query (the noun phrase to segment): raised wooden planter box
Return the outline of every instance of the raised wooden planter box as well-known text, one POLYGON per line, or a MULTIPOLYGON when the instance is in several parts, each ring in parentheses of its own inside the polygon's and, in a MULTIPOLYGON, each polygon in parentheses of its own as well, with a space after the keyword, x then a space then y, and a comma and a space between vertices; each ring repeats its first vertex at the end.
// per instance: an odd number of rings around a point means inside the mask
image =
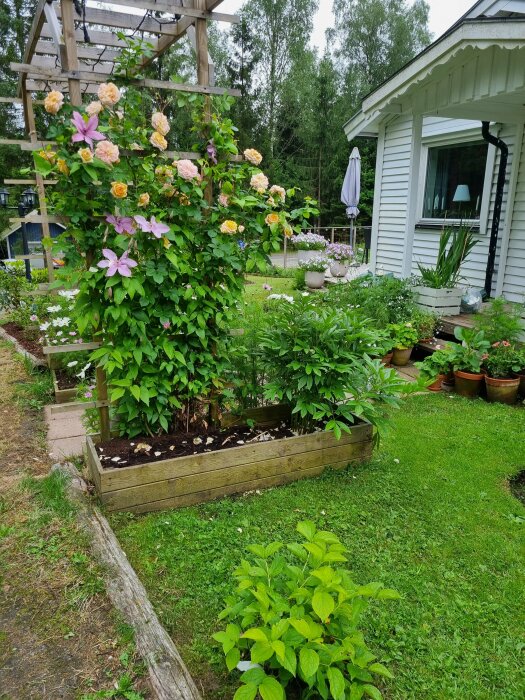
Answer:
MULTIPOLYGON (((328 466, 339 470, 351 463, 363 462, 371 458, 373 447, 373 430, 370 424, 360 421, 338 441, 330 432, 320 432, 272 441, 252 443, 213 452, 164 460, 128 467, 103 469, 95 448, 98 436, 88 436, 86 455, 90 474, 102 502, 110 511, 125 510, 137 513, 192 505, 238 493, 285 484, 295 480, 320 475, 328 466)), ((273 411, 280 421, 283 416, 283 408, 278 406, 265 409, 267 415, 273 411)), ((263 424, 270 425, 267 417, 263 424)))
POLYGON ((54 369, 51 370, 55 396, 55 400, 57 404, 67 403, 75 400, 77 393, 77 388, 59 389, 56 373, 54 369))
POLYGON ((460 288, 447 288, 437 289, 424 286, 416 287, 417 296, 417 300, 416 304, 421 308, 426 309, 443 316, 456 315, 460 314, 461 299, 465 291, 460 288))

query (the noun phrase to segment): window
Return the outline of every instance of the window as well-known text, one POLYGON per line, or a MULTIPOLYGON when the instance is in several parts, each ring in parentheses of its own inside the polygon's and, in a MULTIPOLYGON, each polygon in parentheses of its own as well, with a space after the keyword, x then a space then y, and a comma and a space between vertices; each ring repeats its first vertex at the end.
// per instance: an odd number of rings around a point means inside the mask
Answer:
POLYGON ((488 144, 484 142, 431 147, 428 150, 428 159, 423 208, 423 218, 452 219, 480 219, 480 213, 488 148, 488 144))

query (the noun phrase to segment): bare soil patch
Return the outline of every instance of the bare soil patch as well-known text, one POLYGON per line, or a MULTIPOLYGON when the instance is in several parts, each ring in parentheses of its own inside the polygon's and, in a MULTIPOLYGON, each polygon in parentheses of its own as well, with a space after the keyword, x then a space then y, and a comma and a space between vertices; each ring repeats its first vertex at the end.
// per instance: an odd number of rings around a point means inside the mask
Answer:
POLYGON ((33 355, 38 359, 44 360, 46 359, 43 353, 42 345, 38 341, 36 337, 21 326, 13 322, 7 322, 2 325, 5 331, 19 342, 21 346, 33 355))

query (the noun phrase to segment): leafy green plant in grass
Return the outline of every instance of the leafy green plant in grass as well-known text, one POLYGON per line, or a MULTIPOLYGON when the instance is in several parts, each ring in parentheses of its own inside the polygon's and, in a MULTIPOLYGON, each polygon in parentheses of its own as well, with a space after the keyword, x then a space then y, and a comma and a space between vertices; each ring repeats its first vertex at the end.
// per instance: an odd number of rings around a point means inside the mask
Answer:
POLYGON ((506 301, 505 297, 499 297, 491 300, 489 304, 484 308, 482 312, 474 316, 474 325, 476 329, 484 332, 486 338, 491 344, 496 342, 507 341, 511 343, 518 341, 521 335, 525 330, 525 322, 521 319, 525 314, 525 304, 512 304, 506 301))
POLYGON ((456 286, 459 280, 461 266, 477 242, 471 227, 463 225, 456 227, 445 227, 440 236, 437 260, 434 267, 426 267, 418 262, 418 267, 423 285, 433 288, 451 288, 456 286))
POLYGON ((435 381, 439 374, 446 374, 452 369, 453 359, 453 348, 448 347, 436 351, 429 355, 421 362, 416 362, 415 365, 420 371, 420 378, 425 383, 435 381))
POLYGON ((255 665, 240 676, 243 684, 234 695, 234 700, 253 700, 257 697, 267 700, 284 700, 287 687, 298 692, 301 698, 345 699, 359 700, 365 696, 377 700, 383 697, 375 684, 377 676, 393 677, 391 673, 370 651, 360 630, 360 617, 367 608, 369 599, 387 600, 399 598, 399 593, 376 582, 361 586, 354 583, 347 570, 338 565, 347 561, 347 550, 333 533, 317 529, 313 522, 303 521, 296 526, 304 541, 285 546, 293 560, 278 553, 284 547, 280 541, 265 545, 252 545, 247 548, 253 556, 248 560, 243 560, 234 573, 238 583, 235 594, 226 598, 227 606, 219 616, 230 623, 213 637, 222 644, 228 670, 233 671, 242 659, 255 665))
POLYGON ((41 410, 44 406, 53 401, 53 383, 51 373, 46 369, 38 368, 34 367, 30 361, 24 357, 23 362, 28 378, 23 382, 17 385, 16 392, 16 398, 18 403, 24 408, 30 410, 41 410))
POLYGON ((270 318, 259 342, 267 368, 268 382, 263 393, 267 400, 291 403, 294 428, 301 432, 310 432, 321 424, 340 438, 342 431, 349 432, 357 416, 371 422, 381 432, 387 426, 389 409, 399 406, 401 394, 407 390, 407 384, 400 379, 394 370, 386 369, 379 360, 371 360, 369 356, 377 346, 377 337, 373 328, 354 311, 313 306, 309 301, 298 300, 293 304, 282 302, 274 316, 270 318))

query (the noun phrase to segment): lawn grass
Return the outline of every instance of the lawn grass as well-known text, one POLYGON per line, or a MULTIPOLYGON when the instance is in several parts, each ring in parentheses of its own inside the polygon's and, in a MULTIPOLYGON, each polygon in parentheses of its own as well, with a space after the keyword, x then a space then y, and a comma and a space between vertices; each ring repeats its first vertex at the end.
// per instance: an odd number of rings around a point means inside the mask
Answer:
POLYGON ((248 275, 244 293, 244 301, 248 304, 257 303, 262 304, 270 294, 293 294, 294 290, 294 278, 270 277, 255 275, 248 275), (265 284, 272 286, 271 290, 262 289, 265 284))
POLYGON ((321 527, 336 532, 350 550, 349 565, 356 582, 380 581, 402 593, 402 600, 372 605, 365 619, 365 632, 371 648, 396 674, 384 687, 385 698, 400 700, 416 699, 517 700, 525 697, 524 655, 525 651, 525 541, 524 506, 510 494, 507 480, 525 468, 524 410, 446 395, 411 397, 395 416, 394 427, 371 463, 245 497, 231 498, 197 507, 142 516, 116 514, 111 518, 119 539, 150 594, 164 624, 175 639, 195 676, 203 680, 206 698, 232 698, 232 685, 223 672, 222 658, 210 641, 224 597, 233 588, 232 572, 250 542, 294 541, 297 521, 310 518, 321 527))

